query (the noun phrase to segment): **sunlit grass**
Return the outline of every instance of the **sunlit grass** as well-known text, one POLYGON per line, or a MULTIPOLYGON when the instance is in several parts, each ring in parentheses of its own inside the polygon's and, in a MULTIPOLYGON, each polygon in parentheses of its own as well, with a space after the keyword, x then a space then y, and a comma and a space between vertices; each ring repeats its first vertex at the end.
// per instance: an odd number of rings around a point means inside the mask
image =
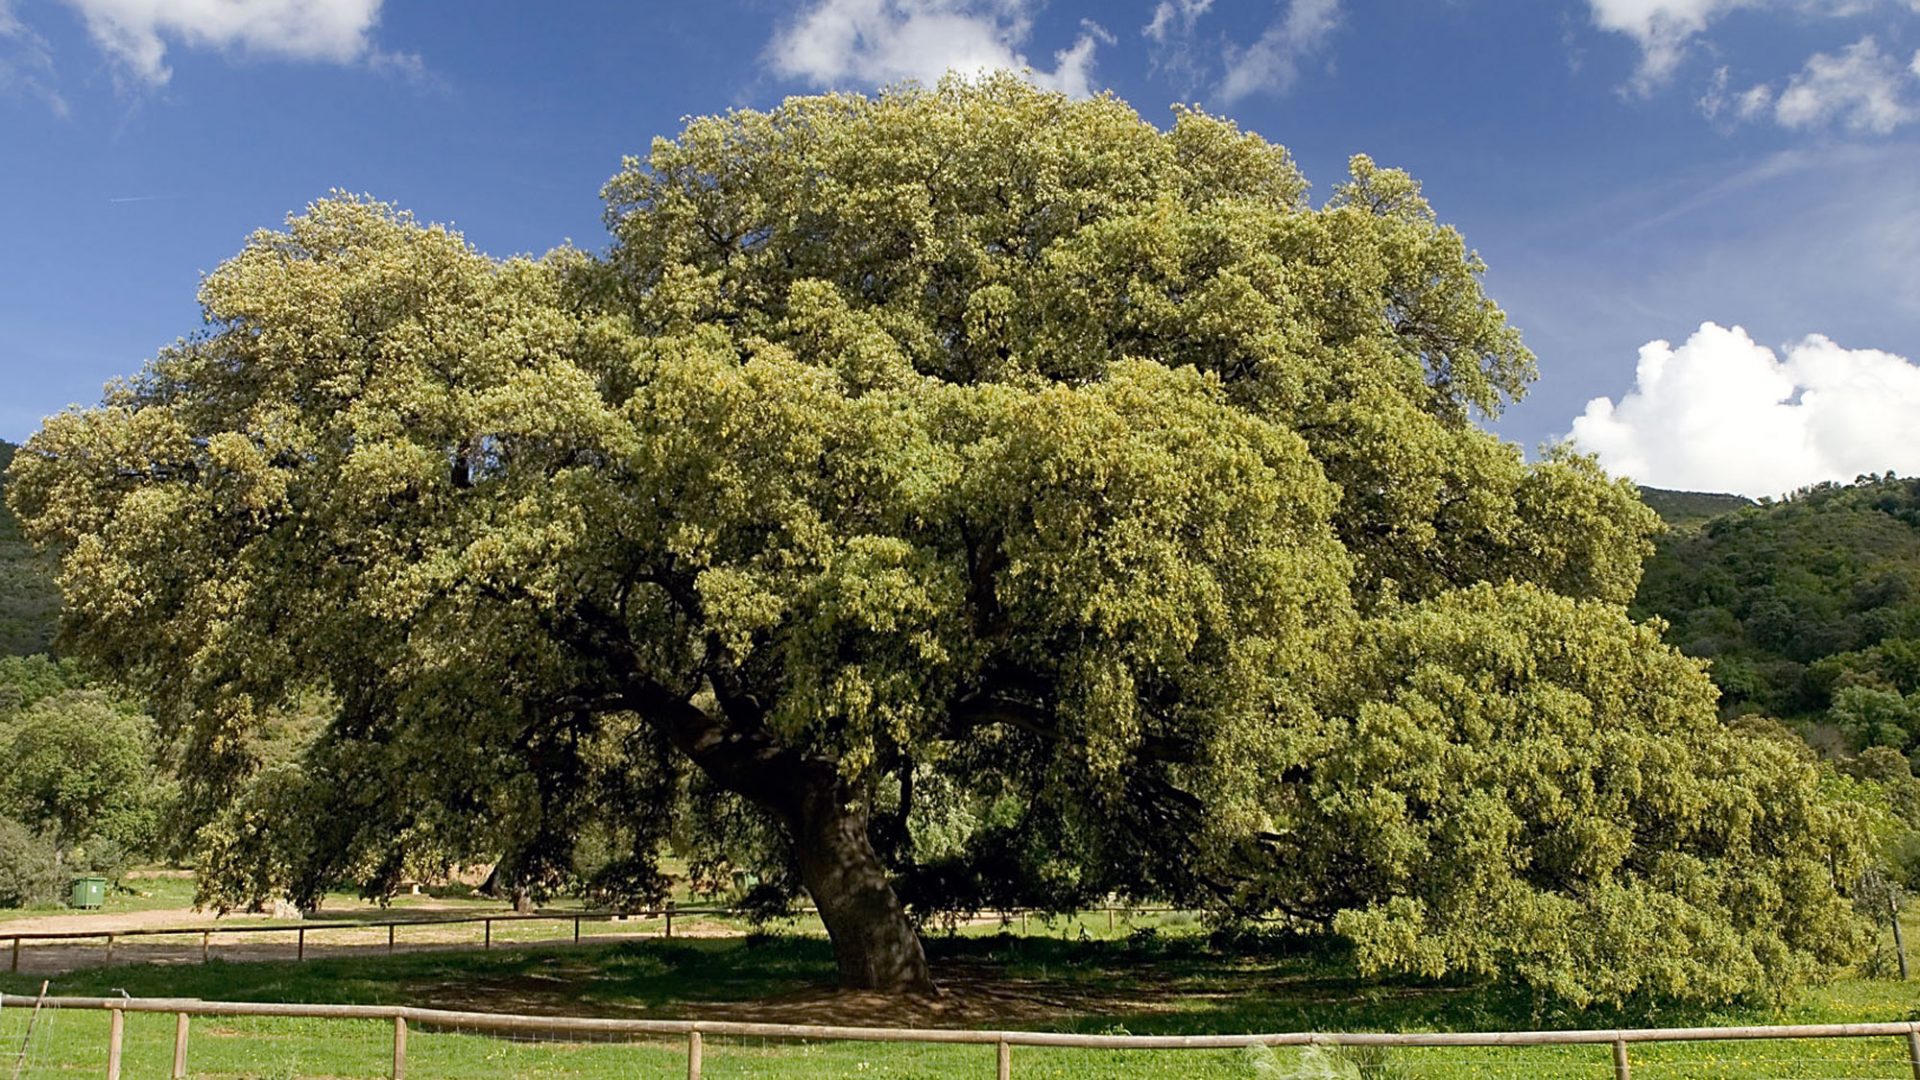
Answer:
MULTIPOLYGON (((1920 984, 1855 978, 1810 991, 1786 1008, 1654 1009, 1630 1014, 1554 1011, 1509 987, 1359 978, 1338 951, 1216 950, 1190 917, 1116 917, 1113 930, 1096 914, 1044 923, 971 926, 928 936, 929 950, 960 1019, 850 1010, 832 993, 833 963, 826 941, 813 934, 592 943, 504 944, 494 949, 322 957, 303 962, 124 965, 56 977, 54 994, 194 997, 207 999, 392 1004, 496 1011, 638 1017, 759 1018, 804 1022, 895 1023, 1149 1034, 1279 1031, 1413 1031, 1903 1020, 1920 1014, 1920 984)), ((1612 1076, 1608 1046, 1535 1048, 1158 1052, 1016 1048, 1016 1077, 1453 1077, 1612 1076)), ((193 1021, 189 1055, 193 1075, 213 1077, 384 1076, 393 1050, 387 1022, 205 1018, 193 1021)), ((409 1039, 409 1076, 684 1077, 685 1045, 678 1038, 611 1042, 536 1041, 416 1027, 409 1039)), ((1884 1039, 1633 1046, 1635 1077, 1910 1077, 1904 1041, 1884 1039)), ((992 1075, 993 1048, 709 1039, 705 1052, 707 1077, 992 1075)), ((107 1020, 100 1013, 45 1013, 24 1076, 98 1076, 104 1061, 107 1020)), ((173 1017, 134 1014, 127 1026, 127 1076, 165 1075, 171 1060, 173 1017)), ((24 1034, 27 1009, 0 1014, 0 1062, 9 1063, 24 1034)), ((0 978, 8 993, 32 993, 38 979, 0 978)))

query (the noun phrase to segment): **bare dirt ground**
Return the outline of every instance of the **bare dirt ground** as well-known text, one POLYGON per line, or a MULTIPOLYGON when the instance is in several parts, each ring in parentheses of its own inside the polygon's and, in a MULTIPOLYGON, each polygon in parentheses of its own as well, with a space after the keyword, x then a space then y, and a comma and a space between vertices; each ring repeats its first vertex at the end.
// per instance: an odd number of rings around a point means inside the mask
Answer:
MULTIPOLYGON (((132 929, 163 928, 193 928, 281 923, 294 927, 293 921, 266 913, 218 912, 181 907, 116 913, 70 912, 10 919, 0 925, 0 938, 25 933, 79 933, 98 934, 117 933, 132 929)), ((405 912, 368 907, 318 912, 311 921, 323 923, 341 921, 382 921, 415 917, 430 918, 455 914, 483 916, 470 902, 410 897, 405 912)), ((497 914, 511 914, 503 910, 497 914)))
MULTIPOLYGON (((408 920, 441 917, 485 918, 471 904, 411 904, 404 916, 380 912, 322 913, 303 929, 302 924, 260 915, 228 914, 169 909, 107 915, 69 914, 23 919, 0 925, 0 963, 23 974, 57 975, 84 968, 137 963, 168 964, 198 963, 209 957, 231 962, 313 959, 469 948, 572 945, 574 933, 571 917, 517 921, 509 911, 495 912, 490 942, 486 925, 478 921, 439 925, 405 925, 408 920), (31 933, 86 933, 98 937, 52 941, 22 940, 16 960, 8 936, 31 933), (390 941, 387 927, 327 925, 347 921, 399 921, 390 941), (180 934, 119 936, 109 945, 106 936, 158 929, 180 929, 180 934)), ((581 920, 581 942, 596 944, 665 936, 664 919, 637 917, 619 920, 589 916, 581 920)), ((697 917, 676 916, 672 930, 674 937, 719 937, 740 935, 739 928, 697 917)))

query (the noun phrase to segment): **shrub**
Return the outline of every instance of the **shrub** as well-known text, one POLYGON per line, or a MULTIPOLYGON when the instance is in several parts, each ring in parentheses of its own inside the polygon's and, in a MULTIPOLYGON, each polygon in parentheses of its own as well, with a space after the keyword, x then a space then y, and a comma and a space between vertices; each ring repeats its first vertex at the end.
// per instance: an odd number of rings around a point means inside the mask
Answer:
POLYGON ((0 817, 0 907, 19 907, 51 901, 58 896, 61 876, 53 845, 23 824, 11 818, 0 817))

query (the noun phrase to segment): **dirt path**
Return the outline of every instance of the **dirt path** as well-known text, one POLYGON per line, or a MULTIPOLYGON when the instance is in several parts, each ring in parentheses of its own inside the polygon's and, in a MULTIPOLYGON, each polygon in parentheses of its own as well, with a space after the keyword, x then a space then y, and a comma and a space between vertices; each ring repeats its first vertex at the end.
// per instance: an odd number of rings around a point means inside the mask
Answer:
MULTIPOLYGON (((216 912, 183 907, 112 913, 90 912, 50 914, 0 921, 0 938, 17 933, 79 933, 98 934, 117 933, 131 929, 216 927, 223 925, 255 925, 282 922, 294 927, 296 921, 283 918, 277 920, 269 913, 216 912)), ((506 909, 492 911, 477 909, 470 903, 410 897, 405 909, 382 909, 372 906, 319 912, 313 921, 377 921, 408 918, 417 915, 509 915, 506 909)))
MULTIPOLYGON (((134 964, 195 964, 212 958, 228 962, 279 962, 434 951, 571 947, 575 944, 573 919, 514 920, 509 911, 483 912, 455 905, 437 909, 443 914, 457 914, 474 922, 407 924, 404 917, 390 935, 388 926, 329 925, 323 914, 317 925, 246 916, 183 918, 179 911, 154 911, 111 916, 56 916, 32 922, 49 924, 29 930, 25 923, 0 926, 0 966, 21 974, 50 976, 88 968, 134 964), (23 941, 16 955, 4 939, 16 929, 20 932, 75 932, 101 935, 81 940, 23 941), (144 934, 107 941, 107 935, 137 929, 179 929, 179 934, 144 934), (496 917, 490 930, 481 920, 490 914, 496 917)), ((579 945, 595 945, 666 936, 665 920, 657 917, 610 919, 604 916, 581 919, 579 945)), ((677 938, 737 937, 744 932, 736 926, 685 914, 675 918, 671 934, 677 938)), ((428 909, 423 905, 409 909, 408 916, 428 909)))

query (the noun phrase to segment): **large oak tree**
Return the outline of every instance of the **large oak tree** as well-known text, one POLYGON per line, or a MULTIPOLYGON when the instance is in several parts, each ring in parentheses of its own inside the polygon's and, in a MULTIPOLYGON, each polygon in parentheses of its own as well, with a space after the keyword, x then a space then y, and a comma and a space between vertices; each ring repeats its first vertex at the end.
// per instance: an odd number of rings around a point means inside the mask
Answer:
POLYGON ((166 350, 97 407, 53 417, 16 461, 10 495, 33 537, 62 551, 70 646, 140 687, 194 746, 192 799, 242 809, 207 828, 215 888, 288 888, 308 898, 344 875, 389 889, 416 857, 491 849, 525 882, 555 881, 583 832, 617 837, 624 851, 602 874, 630 895, 658 894, 663 846, 759 836, 769 878, 803 887, 821 911, 847 986, 916 989, 931 984, 912 918, 944 907, 1122 891, 1287 918, 1349 935, 1377 969, 1509 971, 1566 996, 1721 995, 1786 983, 1846 958, 1853 929, 1838 896, 1857 854, 1805 761, 1745 746, 1716 722, 1705 676, 1622 615, 1655 522, 1629 488, 1566 452, 1532 463, 1475 424, 1523 392, 1534 361, 1479 286, 1480 263, 1402 174, 1355 158, 1350 178, 1317 207, 1284 150, 1195 111, 1158 130, 1111 97, 1075 102, 1007 77, 830 97, 693 121, 607 185, 610 250, 497 262, 383 204, 336 196, 255 237, 202 285, 208 331, 166 350), (289 701, 320 697, 334 717, 297 768, 279 763, 261 788, 255 732, 289 701), (1619 945, 1616 971, 1580 980, 1621 930, 1707 949, 1688 967, 1619 945), (1523 950, 1488 930, 1494 916, 1565 946, 1523 950))

